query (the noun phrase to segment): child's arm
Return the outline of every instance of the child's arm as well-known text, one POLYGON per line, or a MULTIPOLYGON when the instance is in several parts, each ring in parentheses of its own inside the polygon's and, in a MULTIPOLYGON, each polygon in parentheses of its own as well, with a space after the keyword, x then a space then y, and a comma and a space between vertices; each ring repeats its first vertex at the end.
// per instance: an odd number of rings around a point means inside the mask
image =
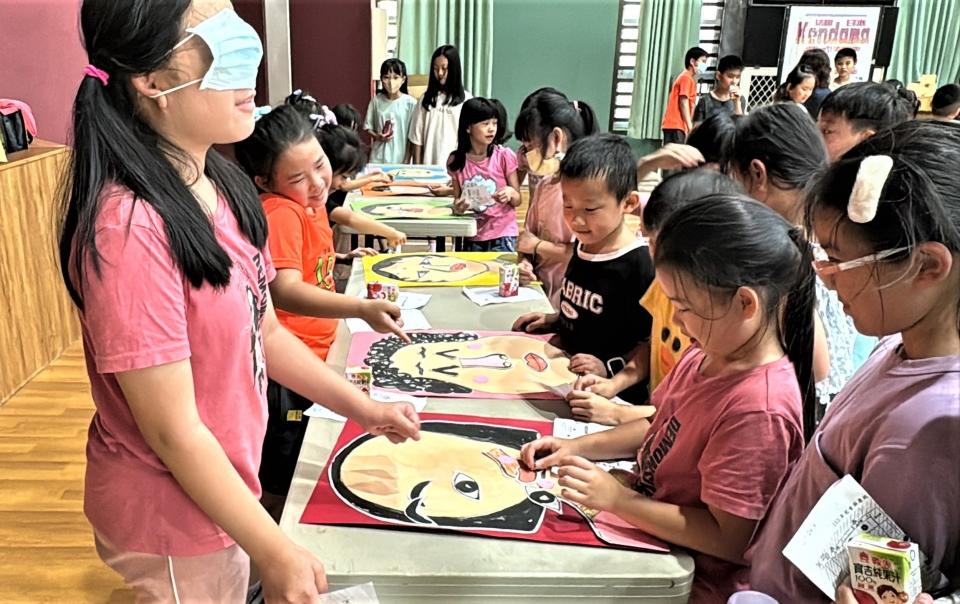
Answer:
POLYGON ((524 314, 517 318, 512 326, 512 331, 521 331, 529 333, 549 330, 558 319, 558 313, 553 313, 549 314, 540 312, 533 312, 524 314))
MULTIPOLYGON (((677 505, 653 500, 622 485, 613 476, 581 457, 567 457, 559 471, 559 484, 564 488, 563 495, 572 501, 593 509, 610 512, 636 527, 669 542, 736 563, 743 563, 743 556, 758 521, 735 516, 710 505, 706 508, 677 505)), ((628 424, 600 434, 627 428, 634 424, 628 424)))
POLYGON ((303 281, 302 273, 295 269, 285 268, 277 270, 277 276, 270 282, 269 287, 272 298, 277 307, 288 312, 308 316, 330 318, 342 318, 357 317, 364 320, 380 333, 393 333, 405 341, 410 342, 397 322, 400 318, 400 309, 391 303, 380 300, 371 300, 340 294, 311 285, 303 281))
POLYGON ((640 420, 617 426, 608 430, 570 439, 563 439, 551 436, 543 437, 524 445, 521 450, 521 460, 527 468, 539 470, 561 465, 563 460, 571 456, 578 456, 596 460, 619 459, 634 457, 642 443, 650 426, 647 420, 640 420))
POLYGON ((681 116, 686 126, 686 132, 689 133, 693 128, 693 124, 692 117, 687 96, 680 95, 679 100, 680 105, 679 107, 681 116))
POLYGON ((539 258, 548 262, 562 263, 566 264, 572 256, 573 252, 573 243, 553 243, 539 238, 528 230, 524 230, 517 239, 517 251, 527 256, 539 258))
POLYGON ((405 234, 383 223, 342 207, 336 207, 330 214, 330 219, 340 225, 351 228, 359 233, 385 238, 389 248, 395 248, 406 243, 407 239, 405 234))
POLYGON ((345 180, 340 186, 341 190, 350 191, 360 189, 371 183, 389 183, 393 181, 393 178, 389 175, 381 172, 377 172, 357 177, 349 180, 345 180))
POLYGON ((521 201, 519 179, 515 171, 509 174, 507 178, 508 185, 493 194, 494 200, 500 203, 508 203, 515 208, 520 205, 521 201))
POLYGON ((637 164, 637 174, 638 180, 642 180, 646 175, 658 169, 694 168, 706 162, 702 153, 693 146, 671 143, 641 158, 637 164))

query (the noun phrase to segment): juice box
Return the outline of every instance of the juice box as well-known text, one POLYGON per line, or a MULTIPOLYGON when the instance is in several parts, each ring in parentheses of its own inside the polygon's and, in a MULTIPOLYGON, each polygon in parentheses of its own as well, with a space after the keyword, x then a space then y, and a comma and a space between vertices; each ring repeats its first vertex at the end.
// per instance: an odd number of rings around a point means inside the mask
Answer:
POLYGON ((519 287, 519 267, 515 264, 506 264, 499 267, 499 285, 498 294, 502 297, 510 297, 518 295, 519 287))
POLYGON ((895 540, 863 533, 849 542, 847 546, 850 566, 850 577, 856 598, 860 604, 911 604, 922 591, 919 549, 916 543, 895 540))
POLYGON ((345 372, 345 376, 349 382, 366 394, 369 395, 372 384, 372 370, 368 367, 348 367, 345 372))
POLYGON ((383 283, 376 281, 374 281, 367 284, 367 299, 383 299, 392 302, 396 302, 399 297, 399 288, 396 284, 383 283))

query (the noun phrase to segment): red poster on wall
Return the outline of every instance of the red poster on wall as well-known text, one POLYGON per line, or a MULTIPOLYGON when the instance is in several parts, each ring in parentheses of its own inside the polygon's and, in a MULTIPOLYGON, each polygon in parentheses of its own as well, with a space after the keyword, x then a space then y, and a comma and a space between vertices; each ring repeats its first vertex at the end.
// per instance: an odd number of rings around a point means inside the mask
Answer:
POLYGON ((344 525, 408 530, 457 531, 480 536, 599 547, 613 546, 666 553, 669 546, 608 513, 585 509, 562 498, 556 475, 548 470, 533 472, 521 467, 517 460, 522 444, 551 433, 551 422, 434 414, 421 414, 421 440, 394 445, 384 437, 367 434, 356 423, 347 421, 300 520, 303 524, 344 525))

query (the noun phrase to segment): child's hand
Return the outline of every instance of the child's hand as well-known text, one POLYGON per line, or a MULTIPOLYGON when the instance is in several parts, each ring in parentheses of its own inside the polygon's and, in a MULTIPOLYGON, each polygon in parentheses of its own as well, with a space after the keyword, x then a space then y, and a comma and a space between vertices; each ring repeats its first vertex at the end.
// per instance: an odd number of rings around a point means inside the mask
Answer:
MULTIPOLYGON (((394 180, 391 175, 383 172, 377 172, 369 175, 369 182, 374 183, 386 184, 390 183, 394 180)), ((383 140, 389 140, 387 137, 383 140)))
POLYGON ((573 390, 567 394, 566 399, 569 404, 574 418, 578 420, 598 423, 606 425, 617 425, 621 423, 620 408, 624 406, 612 402, 604 397, 586 390, 573 390))
POLYGON ((407 236, 402 232, 391 228, 389 233, 385 237, 389 248, 394 249, 406 243, 407 241, 407 236))
POLYGON ((520 201, 520 194, 516 190, 509 186, 507 186, 495 192, 492 196, 493 200, 498 203, 505 203, 512 204, 520 201))
POLYGON ((532 264, 525 258, 518 263, 519 269, 519 277, 520 285, 524 286, 528 285, 532 282, 538 280, 534 272, 532 264))
POLYGON ((291 543, 280 555, 265 559, 254 560, 259 570, 264 597, 266 602, 285 604, 314 603, 319 602, 319 594, 326 592, 328 587, 323 564, 308 550, 291 543))
POLYGON ((370 434, 386 436, 394 445, 409 439, 420 440, 420 422, 418 414, 412 405, 408 403, 381 403, 370 401, 370 411, 360 423, 370 434))
POLYGON ((562 497, 586 507, 601 511, 611 511, 615 506, 618 500, 624 496, 625 487, 611 475, 586 459, 579 456, 569 456, 561 460, 561 466, 558 473, 560 477, 558 483, 563 489, 561 493, 562 497))
POLYGON ((374 256, 378 254, 378 252, 371 248, 362 247, 355 249, 350 252, 346 253, 344 256, 345 259, 349 259, 360 258, 366 256, 374 256))
POLYGON ((591 374, 603 377, 607 377, 607 369, 604 363, 596 357, 588 354, 581 353, 576 354, 571 357, 569 369, 572 373, 583 374, 591 374))
POLYGON ((532 333, 536 331, 549 328, 555 320, 555 315, 548 315, 541 312, 525 313, 517 318, 512 327, 512 331, 520 331, 528 333, 532 333))
POLYGON ((435 185, 428 185, 427 187, 432 195, 440 197, 450 196, 453 194, 453 190, 451 186, 447 185, 435 185))
POLYGON ((670 143, 660 149, 642 158, 639 163, 649 170, 664 169, 694 168, 706 162, 700 151, 694 147, 682 144, 670 143))
POLYGON ((402 330, 403 323, 401 317, 401 309, 391 302, 384 300, 363 300, 361 308, 360 318, 367 322, 377 333, 392 333, 408 344, 412 343, 410 339, 402 330))
POLYGON ((460 197, 455 200, 452 207, 454 214, 458 215, 462 215, 469 211, 470 207, 469 203, 464 197, 460 197))
POLYGON ((577 380, 574 388, 596 394, 608 399, 612 398, 618 394, 619 392, 610 378, 602 377, 588 372, 577 380))
POLYGON ((555 466, 560 464, 561 459, 579 454, 579 447, 576 439, 562 439, 548 435, 522 445, 520 456, 520 461, 526 469, 538 470, 555 466))

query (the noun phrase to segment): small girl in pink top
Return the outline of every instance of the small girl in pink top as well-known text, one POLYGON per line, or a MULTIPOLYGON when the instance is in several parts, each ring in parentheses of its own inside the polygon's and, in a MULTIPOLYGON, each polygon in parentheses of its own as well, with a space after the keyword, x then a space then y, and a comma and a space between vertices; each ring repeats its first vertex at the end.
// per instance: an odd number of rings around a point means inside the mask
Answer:
POLYGON ((453 211, 459 215, 471 210, 476 214, 477 234, 465 240, 464 251, 488 251, 515 252, 518 229, 515 209, 521 202, 517 172, 517 158, 512 150, 497 143, 502 135, 498 106, 490 99, 476 97, 466 101, 462 107, 458 130, 458 146, 448 159, 448 171, 452 180, 455 199, 453 211))
POLYGON ((557 176, 560 162, 567 148, 577 139, 597 132, 596 115, 590 106, 580 101, 571 101, 560 92, 552 89, 540 89, 526 99, 516 122, 516 134, 526 151, 525 158, 529 167, 529 173, 543 178, 532 194, 523 232, 517 239, 517 251, 521 253, 521 283, 540 280, 554 308, 558 308, 561 285, 566 267, 573 251, 574 234, 563 219, 562 191, 557 176))
POLYGON ((815 401, 812 374, 814 295, 813 255, 801 229, 789 224, 772 210, 741 194, 715 194, 698 199, 670 214, 659 231, 655 256, 656 279, 673 305, 675 320, 692 344, 653 394, 652 403, 657 412, 652 420, 638 419, 602 432, 570 440, 546 436, 523 447, 522 462, 537 469, 559 466, 559 481, 564 499, 620 518, 646 532, 692 551, 697 568, 690 600, 699 604, 724 604, 733 592, 747 588, 749 569, 743 559, 749 540, 804 445, 801 406, 812 420, 815 401), (636 473, 621 482, 588 460, 619 459, 635 455, 639 464, 636 473))

